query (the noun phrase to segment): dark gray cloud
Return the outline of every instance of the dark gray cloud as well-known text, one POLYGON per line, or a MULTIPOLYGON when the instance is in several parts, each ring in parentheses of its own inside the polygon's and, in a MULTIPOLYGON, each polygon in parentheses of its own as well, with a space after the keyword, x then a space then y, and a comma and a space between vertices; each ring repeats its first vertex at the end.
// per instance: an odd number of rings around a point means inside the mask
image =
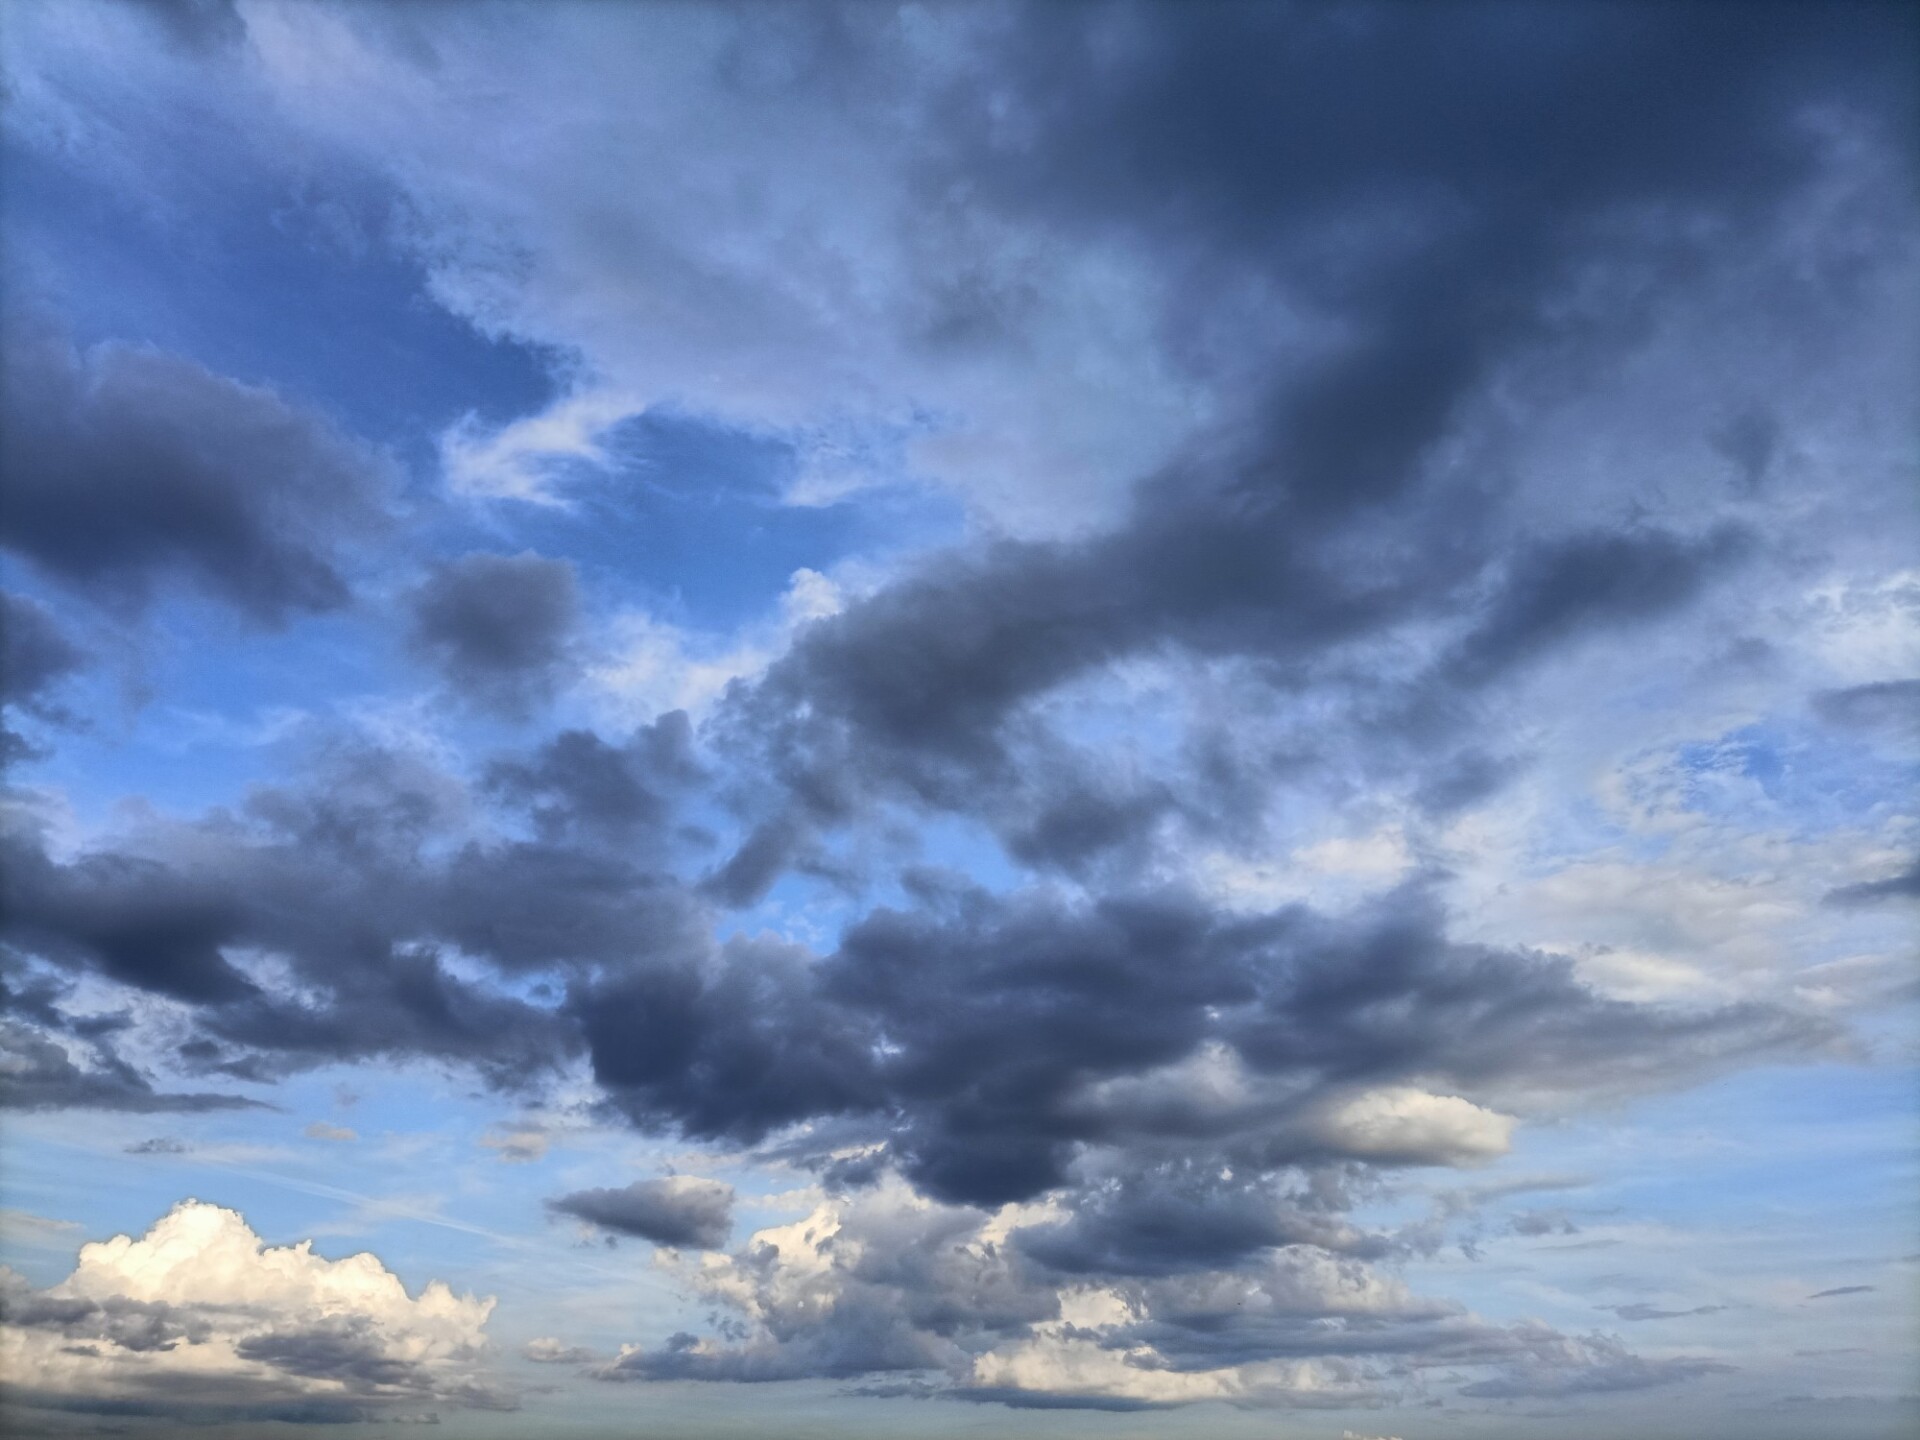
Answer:
POLYGON ((281 625, 294 613, 338 608, 350 598, 339 558, 341 547, 379 528, 387 478, 384 461, 277 395, 220 377, 184 358, 126 345, 105 345, 81 355, 43 331, 9 321, 0 406, 0 469, 6 474, 7 502, 0 510, 0 543, 51 576, 95 598, 129 606, 145 603, 163 582, 178 581, 228 603, 263 625, 281 625))
MULTIPOLYGON (((583 1049, 610 1107, 641 1125, 751 1144, 788 1124, 837 1116, 860 1122, 916 1184, 942 1198, 986 1203, 1025 1198, 1066 1183, 1087 1147, 1207 1145, 1253 1175, 1352 1156, 1387 1165, 1447 1163, 1482 1140, 1422 1121, 1362 1143, 1338 1117, 1349 1097, 1408 1083, 1481 1098, 1657 1089, 1752 1058, 1832 1054, 1840 1033, 1828 1022, 1755 1002, 1685 1012, 1603 998, 1580 984, 1565 959, 1451 942, 1443 910, 1416 886, 1338 920, 1297 905, 1265 914, 1226 914, 1185 890, 1152 889, 1082 901, 1042 889, 1002 897, 928 876, 912 881, 912 907, 869 912, 825 958, 768 938, 711 939, 709 914, 690 890, 645 862, 671 820, 667 799, 687 772, 682 721, 669 717, 619 748, 570 738, 488 769, 487 788, 537 823, 538 839, 445 842, 464 810, 461 789, 389 752, 353 748, 325 757, 310 787, 257 790, 240 825, 229 814, 58 864, 24 838, 9 873, 11 943, 46 966, 83 967, 196 1006, 199 1032, 182 1061, 248 1079, 282 1067, 385 1054, 464 1060, 499 1084, 527 1085, 583 1049), (1245 1068, 1255 1092, 1236 1109, 1198 1108, 1173 1068, 1209 1054, 1245 1068), (508 975, 549 974, 548 1000, 511 997, 444 964, 447 945, 508 975), (559 779, 584 760, 633 783, 575 818, 559 779), (261 986, 227 957, 242 946, 285 957, 305 989, 298 999, 261 986)), ((1136 1194, 1060 1241, 1060 1264, 1164 1264, 1115 1258, 1139 1229, 1136 1194)), ((1249 1244, 1286 1244, 1293 1220, 1227 1225, 1252 1193, 1193 1198, 1249 1244)), ((59 994, 21 983, 15 1005, 48 1021, 59 994)))
POLYGON ((1579 1233, 1579 1228, 1568 1216, 1564 1210, 1555 1209, 1522 1212, 1513 1216, 1508 1225, 1514 1234, 1530 1237, 1553 1235, 1570 1235, 1579 1233))
POLYGON ((670 812, 672 794, 704 778, 695 756, 692 728, 684 712, 673 711, 634 733, 624 745, 612 745, 591 731, 571 730, 560 733, 529 756, 496 760, 485 773, 488 788, 526 811, 544 840, 556 842, 585 838, 625 844, 644 843, 649 832, 657 830, 670 812))
POLYGON ((111 1295, 102 1299, 59 1297, 32 1290, 22 1277, 10 1271, 0 1274, 0 1323, 30 1329, 53 1329, 73 1339, 95 1340, 134 1353, 174 1349, 178 1344, 203 1344, 212 1332, 208 1321, 192 1308, 111 1295))
MULTIPOLYGON (((1905 66, 1878 51, 1907 23, 1866 10, 1829 29, 1796 7, 1758 7, 1735 26, 1719 6, 1584 7, 1543 28, 1496 6, 1465 13, 1362 8, 1349 16, 1222 4, 1194 12, 1074 7, 1016 11, 988 44, 993 86, 958 88, 943 100, 941 142, 926 183, 1066 232, 1128 237, 1182 278, 1169 299, 1168 353, 1204 367, 1216 349, 1180 346, 1180 316, 1213 314, 1206 293, 1237 294, 1250 276, 1338 319, 1346 341, 1302 363, 1274 366, 1237 422, 1142 482, 1117 529, 1073 542, 998 542, 947 556, 810 631, 738 707, 737 726, 818 822, 837 822, 886 792, 987 817, 1022 861, 1081 872, 1202 799, 1190 776, 1168 794, 1079 783, 1034 790, 1033 702, 1112 660, 1174 651, 1245 658, 1283 695, 1414 630, 1453 629, 1442 663, 1399 698, 1366 696, 1375 728, 1432 743, 1474 719, 1467 692, 1600 632, 1650 624, 1709 593, 1756 544, 1736 526, 1666 526, 1644 518, 1553 527, 1543 510, 1516 524, 1511 476, 1445 455, 1476 401, 1517 366, 1546 372, 1564 393, 1639 342, 1661 302, 1734 257, 1725 236, 1745 224, 1765 234, 1827 162, 1800 118, 1814 100, 1846 105, 1897 146, 1913 102, 1905 66), (1472 56, 1470 84, 1430 60, 1439 51, 1472 56)), ((1503 769, 1486 758, 1459 774, 1416 777, 1439 810, 1498 784, 1503 769)), ((718 893, 752 897, 779 851, 765 832, 738 858, 755 882, 718 893)), ((1614 515, 1659 495, 1631 477, 1608 477, 1614 515)), ((1568 494, 1554 511, 1578 515, 1591 496, 1568 494)))
POLYGON ((548 1200, 550 1210, 578 1218, 612 1233, 646 1239, 658 1245, 713 1250, 722 1248, 732 1228, 733 1189, 724 1183, 692 1177, 672 1177, 636 1182, 621 1188, 587 1189, 548 1200))
POLYGON ((35 706, 50 687, 82 666, 85 654, 68 639, 46 607, 27 597, 0 591, 0 703, 26 708, 35 706))
POLYGON ((1815 1293, 1807 1298, 1813 1299, 1830 1298, 1873 1292, 1877 1287, 1870 1285, 1851 1285, 1832 1288, 1815 1293))
MULTIPOLYGON (((962 890, 932 897, 922 912, 876 911, 849 930, 838 952, 815 964, 795 950, 735 941, 716 963, 653 969, 587 985, 573 999, 598 1080, 618 1107, 643 1124, 676 1124, 694 1135, 750 1141, 797 1119, 833 1115, 884 1117, 895 1161, 918 1186, 943 1199, 997 1204, 1064 1184, 1082 1146, 1198 1142, 1255 1172, 1352 1153, 1399 1165, 1445 1161, 1446 1143, 1406 1137, 1401 1151, 1357 1150, 1315 1110, 1357 1087, 1424 1081, 1484 1094, 1655 1088, 1755 1055, 1825 1053, 1840 1034, 1826 1022, 1753 1003, 1690 1014, 1606 999, 1578 984, 1566 960, 1450 943, 1439 909, 1417 895, 1399 896, 1353 922, 1333 922, 1299 907, 1259 917, 1222 917, 1189 897, 1166 893, 1075 907, 1038 894, 1004 900, 962 890), (1270 1092, 1236 1112, 1200 1112, 1183 1099, 1178 1083, 1106 1104, 1097 1087, 1191 1059, 1209 1044, 1226 1046, 1270 1092)), ((1284 1244, 1285 1223, 1271 1215, 1248 1231, 1284 1244)))
MULTIPOLYGON (((659 954, 682 958, 707 946, 702 907, 682 885, 647 865, 646 823, 617 797, 576 823, 549 815, 549 838, 446 844, 472 795, 458 781, 403 755, 346 741, 318 753, 311 785, 260 787, 239 814, 223 811, 176 829, 160 824, 64 862, 49 859, 37 834, 19 832, 8 841, 6 939, 13 948, 59 969, 88 968, 126 984, 201 1006, 205 1024, 182 1058, 243 1078, 267 1079, 276 1068, 358 1056, 424 1054, 467 1060, 504 1083, 545 1075, 578 1047, 577 1028, 551 1009, 454 974, 441 952, 453 946, 509 972, 603 966, 659 954), (309 988, 300 999, 262 989, 232 962, 248 948, 286 958, 309 988)), ((627 748, 603 747, 636 785, 671 789, 685 722, 675 717, 643 730, 627 748)), ((521 759, 490 785, 508 810, 535 822, 552 807, 548 747, 521 759)), ((38 1008, 42 1024, 57 996, 10 982, 11 1004, 38 1008)))
POLYGON ((123 1147, 123 1153, 132 1154, 187 1154, 190 1148, 185 1142, 171 1137, 155 1137, 123 1147))
POLYGON ((550 695, 563 677, 580 611, 577 583, 572 564, 527 553, 512 556, 480 553, 438 564, 409 600, 411 623, 409 641, 415 651, 436 665, 450 686, 466 700, 513 714, 522 714, 550 695))
POLYGON ((1657 531, 1629 531, 1571 536, 1529 548, 1516 557, 1489 607, 1450 658, 1449 669, 1465 684, 1480 684, 1519 663, 1578 638, 1583 630, 1649 618, 1672 610, 1697 594, 1710 577, 1740 555, 1745 538, 1738 531, 1724 529, 1695 540, 1657 531))
MULTIPOLYGON (((62 681, 82 668, 87 656, 69 640, 46 607, 27 597, 0 591, 0 715, 8 709, 56 724, 73 724, 78 718, 54 701, 53 694, 62 681)), ((0 721, 0 766, 34 755, 34 746, 10 725, 0 721)))
POLYGON ((243 1360, 258 1361, 293 1375, 339 1382, 351 1390, 397 1387, 427 1389, 430 1382, 423 1366, 391 1353, 391 1348, 362 1316, 332 1319, 294 1329, 278 1329, 240 1339, 234 1351, 243 1360))
POLYGON ((124 982, 190 1002, 234 999, 253 992, 253 986, 220 952, 239 937, 240 907, 216 886, 198 886, 158 862, 117 854, 91 855, 64 866, 49 863, 36 842, 9 836, 0 868, 0 897, 4 897, 4 935, 9 943, 54 959, 71 958, 124 982))
POLYGON ((1916 860, 1904 870, 1890 876, 1836 888, 1828 893, 1825 899, 1828 904, 1839 906, 1854 906, 1887 900, 1920 898, 1920 858, 1916 860))
POLYGON ((1814 708, 1819 715, 1831 723, 1854 729, 1920 737, 1920 678, 1879 682, 1821 692, 1813 698, 1814 708))
POLYGON ((1168 1161, 1129 1173, 1097 1175, 1078 1188, 1071 1218, 1057 1223, 1030 1227, 1020 1232, 1017 1243, 1025 1254, 1048 1268, 1069 1274, 1159 1276, 1228 1268, 1259 1252, 1287 1246, 1312 1246, 1327 1252, 1379 1258, 1392 1248, 1385 1238, 1358 1231, 1321 1202, 1310 1184, 1289 1188, 1269 1174, 1225 1179, 1217 1158, 1201 1156, 1168 1161))
POLYGON ((93 1109, 142 1113, 185 1113, 255 1107, 261 1103, 242 1096, 213 1093, 170 1093, 155 1090, 150 1080, 103 1042, 91 1045, 93 1067, 83 1069, 57 1040, 28 1026, 0 1021, 0 1054, 6 1061, 0 1073, 0 1106, 25 1110, 93 1109))
POLYGON ((1633 1322, 1673 1319, 1718 1313, 1726 1309, 1724 1305, 1708 1305, 1682 1309, 1666 1309, 1644 1302, 1605 1307, 1621 1319, 1633 1322))

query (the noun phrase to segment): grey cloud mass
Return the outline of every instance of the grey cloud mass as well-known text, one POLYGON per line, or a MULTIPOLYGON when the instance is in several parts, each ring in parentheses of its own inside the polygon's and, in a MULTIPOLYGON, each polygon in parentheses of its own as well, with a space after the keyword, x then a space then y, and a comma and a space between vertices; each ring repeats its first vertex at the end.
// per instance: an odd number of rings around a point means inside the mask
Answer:
POLYGON ((663 1179, 636 1182, 619 1189, 589 1189, 554 1198, 547 1203, 554 1212, 580 1219, 611 1233, 650 1240, 657 1245, 715 1250, 723 1246, 732 1228, 733 1189, 724 1183, 693 1177, 670 1177, 663 1179))
POLYGON ((571 564, 528 554, 514 556, 474 554, 438 565, 410 599, 410 643, 417 653, 435 663, 458 693, 501 710, 518 713, 549 694, 561 675, 579 612, 577 585, 571 564))
POLYGON ((263 625, 281 625, 295 613, 338 609, 350 596, 339 548, 381 527, 387 474, 379 457, 273 393, 217 376, 186 358, 115 343, 77 354, 67 342, 9 318, 0 460, 9 493, 0 515, 0 544, 56 579, 114 604, 144 605, 163 582, 178 581, 229 604, 263 625))
MULTIPOLYGON (((26 597, 0 591, 0 713, 11 711, 56 724, 70 723, 76 718, 52 698, 62 681, 83 667, 86 656, 69 640, 46 607, 26 597)), ((0 721, 0 766, 34 754, 33 744, 9 724, 0 721)))

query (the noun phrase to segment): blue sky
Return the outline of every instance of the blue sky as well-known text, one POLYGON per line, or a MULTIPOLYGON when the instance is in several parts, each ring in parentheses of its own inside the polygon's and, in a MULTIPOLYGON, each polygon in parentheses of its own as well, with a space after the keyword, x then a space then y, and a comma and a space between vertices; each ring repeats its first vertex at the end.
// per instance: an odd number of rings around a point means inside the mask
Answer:
POLYGON ((480 1436, 1802 1437, 1909 1434, 1920 1243, 1914 1114, 1920 661, 1913 15, 1896 5, 754 5, 15 0, 0 31, 5 830, 0 835, 0 1404, 11 1434, 405 1434, 424 1419, 480 1436))

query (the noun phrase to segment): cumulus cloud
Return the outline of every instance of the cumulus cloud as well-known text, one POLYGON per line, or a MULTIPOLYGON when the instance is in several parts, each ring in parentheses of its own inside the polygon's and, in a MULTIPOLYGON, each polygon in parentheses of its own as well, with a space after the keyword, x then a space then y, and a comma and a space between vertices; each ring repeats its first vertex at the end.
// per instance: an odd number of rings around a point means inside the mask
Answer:
POLYGON ((436 665, 454 692, 478 705, 519 715, 551 694, 563 676, 580 610, 576 579, 571 564, 526 553, 515 556, 475 554, 439 564, 410 598, 410 643, 416 652, 436 665))
POLYGON ((80 353, 43 330, 8 319, 0 463, 7 473, 8 501, 0 515, 0 544, 92 597, 133 605, 145 603, 163 582, 178 581, 230 604, 261 625, 280 625, 294 614, 338 608, 350 597, 340 549, 380 528, 389 476, 384 460, 272 392, 223 378, 184 358, 134 346, 105 345, 80 353))
POLYGON ((721 1182, 690 1176, 671 1176, 660 1179, 634 1182, 625 1187, 582 1190, 547 1201, 553 1212, 572 1216, 609 1233, 647 1239, 660 1246, 714 1250, 723 1246, 732 1228, 733 1188, 721 1182))
POLYGON ((176 1206, 139 1239, 124 1235, 83 1246, 72 1274, 42 1291, 7 1271, 0 1339, 14 1404, 87 1412, 232 1420, 333 1421, 429 1416, 441 1408, 513 1408, 514 1400, 487 1380, 484 1365, 491 1300, 458 1296, 437 1280, 414 1295, 370 1253, 331 1262, 313 1253, 310 1242, 269 1248, 233 1210, 189 1199, 176 1206))
POLYGON ((1570 1338, 1541 1325, 1493 1326, 1448 1303, 1424 1298, 1365 1262, 1299 1239, 1257 1261, 1218 1269, 1203 1255, 1158 1275, 1062 1274, 1040 1260, 1029 1236, 1059 1224, 1062 1201, 983 1209, 934 1203, 893 1179, 853 1196, 830 1200, 799 1220, 758 1231, 734 1254, 670 1266, 693 1292, 729 1316, 716 1335, 677 1334, 657 1349, 628 1346, 593 1373, 608 1381, 675 1379, 767 1381, 822 1374, 841 1378, 899 1376, 954 1398, 1039 1408, 1136 1409, 1221 1400, 1242 1405, 1350 1405, 1377 1402, 1407 1369, 1474 1370, 1491 1386, 1562 1385, 1565 1393, 1667 1383, 1713 1366, 1644 1361, 1612 1341, 1570 1338))
POLYGON ((1378 1161, 1404 1163, 1467 1163, 1486 1160, 1508 1152, 1514 1119, 1455 1096, 1435 1095, 1408 1087, 1391 1087, 1329 1100, 1311 1124, 1334 1150, 1378 1161))

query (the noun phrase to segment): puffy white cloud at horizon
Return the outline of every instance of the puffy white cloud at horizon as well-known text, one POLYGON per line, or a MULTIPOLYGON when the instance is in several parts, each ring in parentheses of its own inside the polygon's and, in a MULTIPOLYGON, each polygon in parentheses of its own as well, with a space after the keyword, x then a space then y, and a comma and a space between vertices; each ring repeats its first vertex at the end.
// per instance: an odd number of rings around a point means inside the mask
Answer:
POLYGON ((308 1240, 291 1247, 265 1247, 238 1212, 189 1199, 176 1206, 139 1239, 124 1235, 82 1246, 73 1272, 56 1285, 37 1291, 11 1271, 4 1272, 5 1310, 0 1315, 0 1346, 14 1401, 109 1414, 148 1415, 195 1411, 212 1420, 340 1421, 400 1415, 431 1417, 439 1407, 515 1408, 516 1400, 489 1380, 482 1365, 492 1300, 457 1295, 437 1280, 414 1296, 370 1253, 331 1262, 314 1254, 308 1240))

